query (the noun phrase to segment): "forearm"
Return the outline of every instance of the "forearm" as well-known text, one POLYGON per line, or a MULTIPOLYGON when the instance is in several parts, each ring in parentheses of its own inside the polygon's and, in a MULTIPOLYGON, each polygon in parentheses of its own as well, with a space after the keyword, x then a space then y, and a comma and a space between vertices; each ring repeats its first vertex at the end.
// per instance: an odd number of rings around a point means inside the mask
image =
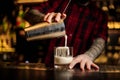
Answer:
POLYGON ((24 19, 30 23, 31 25, 35 25, 35 24, 45 21, 43 19, 45 15, 37 10, 36 9, 32 9, 30 10, 24 15, 24 19))
POLYGON ((98 39, 95 39, 92 45, 89 50, 84 53, 89 56, 91 59, 91 60, 95 60, 101 53, 103 50, 105 46, 105 40, 101 38, 96 38, 98 39))

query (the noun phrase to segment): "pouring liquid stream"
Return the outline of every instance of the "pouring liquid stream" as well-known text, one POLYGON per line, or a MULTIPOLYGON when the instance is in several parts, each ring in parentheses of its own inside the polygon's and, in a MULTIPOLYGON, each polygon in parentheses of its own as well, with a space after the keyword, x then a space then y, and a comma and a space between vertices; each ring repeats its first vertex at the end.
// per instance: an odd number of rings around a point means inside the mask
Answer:
POLYGON ((67 51, 67 55, 69 55, 70 54, 69 47, 67 47, 67 35, 65 35, 65 50, 67 51))

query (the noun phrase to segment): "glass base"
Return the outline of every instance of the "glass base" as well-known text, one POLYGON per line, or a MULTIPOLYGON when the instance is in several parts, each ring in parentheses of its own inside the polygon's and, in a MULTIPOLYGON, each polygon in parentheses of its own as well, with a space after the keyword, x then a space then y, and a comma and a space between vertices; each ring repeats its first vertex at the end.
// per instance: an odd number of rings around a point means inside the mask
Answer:
POLYGON ((64 65, 59 64, 58 66, 58 64, 56 65, 55 63, 54 68, 55 69, 69 69, 69 65, 67 64, 62 64, 64 65))

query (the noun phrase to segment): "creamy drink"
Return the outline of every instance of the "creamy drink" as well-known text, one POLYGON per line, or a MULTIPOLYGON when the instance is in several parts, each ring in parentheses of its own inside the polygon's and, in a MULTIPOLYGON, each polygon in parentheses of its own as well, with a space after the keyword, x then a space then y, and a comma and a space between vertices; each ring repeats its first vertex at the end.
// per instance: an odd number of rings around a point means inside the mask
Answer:
POLYGON ((55 50, 54 55, 54 67, 57 68, 61 68, 62 69, 68 67, 68 66, 71 62, 73 59, 73 48, 72 47, 68 47, 67 44, 67 35, 65 35, 65 46, 63 46, 55 47, 55 48, 54 52, 55 50))
POLYGON ((55 62, 54 63, 59 65, 63 64, 61 65, 69 64, 70 64, 70 63, 73 59, 73 57, 71 56, 67 57, 55 56, 54 57, 55 61, 54 59, 55 62))

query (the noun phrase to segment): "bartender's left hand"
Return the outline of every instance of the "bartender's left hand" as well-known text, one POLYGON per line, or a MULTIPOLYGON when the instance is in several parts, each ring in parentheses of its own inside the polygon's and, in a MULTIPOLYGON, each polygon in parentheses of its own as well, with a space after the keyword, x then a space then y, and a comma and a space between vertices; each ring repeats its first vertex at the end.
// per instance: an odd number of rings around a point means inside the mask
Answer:
POLYGON ((85 69, 90 70, 93 68, 96 70, 99 70, 99 66, 94 63, 93 62, 89 56, 85 54, 80 54, 82 55, 79 55, 75 57, 74 58, 72 62, 70 63, 69 68, 71 69, 78 63, 80 63, 80 69, 83 71, 85 71, 85 69))

